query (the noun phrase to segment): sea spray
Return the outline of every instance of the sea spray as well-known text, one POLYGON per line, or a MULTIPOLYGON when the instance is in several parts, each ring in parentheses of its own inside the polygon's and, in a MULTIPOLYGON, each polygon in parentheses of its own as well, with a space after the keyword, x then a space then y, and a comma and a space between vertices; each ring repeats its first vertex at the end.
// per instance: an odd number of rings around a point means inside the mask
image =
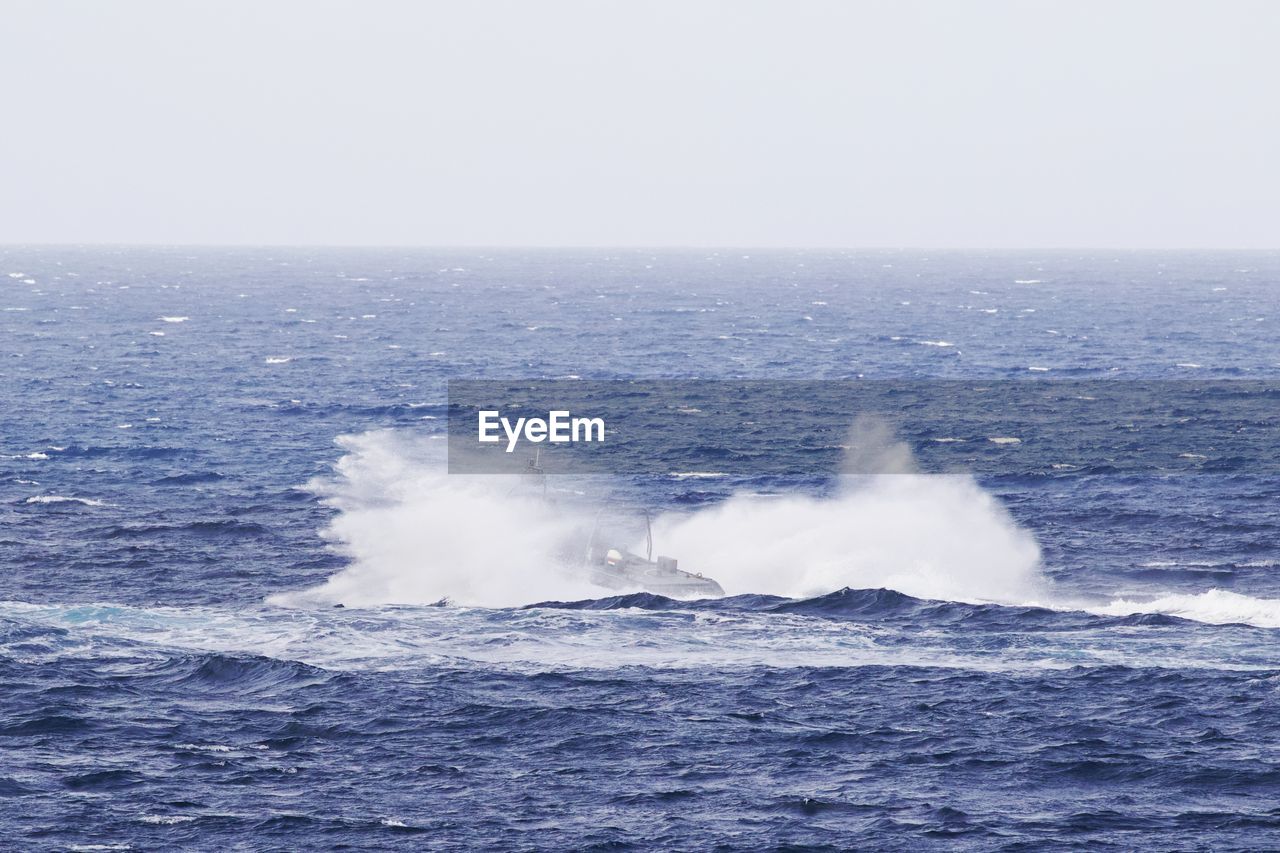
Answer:
POLYGON ((337 440, 346 453, 338 462, 335 476, 315 479, 308 486, 340 512, 323 532, 337 551, 350 558, 352 564, 313 590, 271 597, 271 604, 342 604, 348 607, 387 604, 430 604, 444 599, 464 605, 515 606, 546 597, 582 598, 598 594, 599 590, 572 576, 561 551, 583 522, 539 493, 521 488, 515 478, 495 475, 447 475, 438 451, 430 444, 393 431, 376 431, 337 440))
POLYGON ((969 477, 909 475, 862 476, 828 499, 799 495, 771 497, 735 496, 720 505, 689 515, 663 515, 655 525, 655 538, 687 565, 716 578, 730 594, 751 592, 796 597, 819 595, 843 587, 893 589, 916 597, 964 601, 1025 602, 1044 595, 1039 548, 1032 535, 1018 527, 1004 508, 969 477))
MULTIPOLYGON (((851 432, 849 457, 836 494, 830 497, 788 496, 763 499, 742 495, 689 514, 666 513, 655 520, 654 535, 660 552, 679 558, 681 567, 717 579, 729 594, 764 593, 795 597, 817 595, 845 587, 890 588, 923 598, 1012 602, 1037 598, 1043 587, 1037 543, 970 477, 879 473, 913 470, 909 450, 881 425, 863 420, 851 432)), ((309 484, 340 512, 323 533, 352 564, 312 591, 272 597, 273 604, 428 604, 444 599, 466 605, 515 606, 541 600, 598 597, 606 592, 582 579, 573 549, 598 507, 545 499, 540 491, 523 490, 511 477, 446 475, 433 444, 391 430, 340 438, 345 453, 332 476, 309 484)))
POLYGON ((656 524, 655 535, 665 548, 719 581, 728 593, 756 593, 801 597, 821 595, 843 587, 892 589, 921 598, 1012 603, 1038 599, 1047 587, 1040 569, 1040 550, 1033 536, 1019 527, 1001 504, 967 475, 920 475, 909 445, 897 438, 889 422, 868 414, 855 419, 849 431, 835 495, 829 497, 736 495, 722 504, 690 515, 665 514, 656 524))

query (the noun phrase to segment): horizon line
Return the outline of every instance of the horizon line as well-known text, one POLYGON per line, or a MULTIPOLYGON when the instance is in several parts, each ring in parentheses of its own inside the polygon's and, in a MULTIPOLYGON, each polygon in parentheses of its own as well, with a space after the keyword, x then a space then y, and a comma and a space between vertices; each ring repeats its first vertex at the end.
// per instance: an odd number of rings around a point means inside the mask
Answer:
POLYGON ((700 251, 727 252, 1144 252, 1238 252, 1263 253, 1280 251, 1280 247, 1179 246, 1175 247, 1083 245, 1013 247, 1009 246, 845 245, 627 244, 529 244, 465 243, 449 244, 268 242, 256 243, 234 242, 190 242, 33 241, 29 242, 0 242, 0 250, 26 249, 307 249, 449 251, 467 250, 510 251, 700 251))

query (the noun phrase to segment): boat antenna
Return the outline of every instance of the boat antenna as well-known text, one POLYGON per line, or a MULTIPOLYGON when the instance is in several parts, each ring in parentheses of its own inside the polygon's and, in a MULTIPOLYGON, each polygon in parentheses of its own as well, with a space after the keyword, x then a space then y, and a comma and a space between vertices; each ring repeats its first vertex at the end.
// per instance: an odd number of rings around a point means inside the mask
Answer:
POLYGON ((653 541, 649 509, 644 509, 644 515, 646 526, 646 538, 647 542, 646 559, 651 562, 652 561, 653 541))

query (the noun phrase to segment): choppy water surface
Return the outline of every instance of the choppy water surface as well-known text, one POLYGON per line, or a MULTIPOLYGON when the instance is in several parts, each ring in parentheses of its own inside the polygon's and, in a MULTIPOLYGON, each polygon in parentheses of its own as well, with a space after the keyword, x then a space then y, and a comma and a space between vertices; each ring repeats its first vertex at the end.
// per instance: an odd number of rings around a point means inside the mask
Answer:
MULTIPOLYGON (((448 377, 1248 380, 1280 377, 1280 255, 1034 254, 0 249, 0 832, 19 849, 541 848, 1062 847, 1258 849, 1280 845, 1280 519, 1275 466, 1232 456, 1195 474, 1057 467, 846 483, 834 477, 722 477, 714 466, 613 483, 632 502, 653 507, 659 549, 721 580, 728 598, 695 603, 594 589, 544 557, 591 496, 565 492, 555 505, 514 492, 500 478, 447 477, 439 465, 448 377)), ((1186 459, 1214 459, 1188 426, 1186 459)))

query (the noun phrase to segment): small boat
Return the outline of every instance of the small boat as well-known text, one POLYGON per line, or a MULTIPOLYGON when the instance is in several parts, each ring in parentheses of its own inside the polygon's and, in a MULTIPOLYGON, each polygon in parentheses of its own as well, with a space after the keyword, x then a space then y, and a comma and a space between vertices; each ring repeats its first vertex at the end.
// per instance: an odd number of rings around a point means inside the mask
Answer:
POLYGON ((721 597, 725 595, 723 588, 713 579, 679 569, 676 558, 665 556, 653 557, 653 542, 649 514, 644 512, 647 549, 644 557, 610 543, 607 537, 600 535, 598 519, 589 541, 584 562, 584 569, 591 583, 613 590, 632 590, 638 588, 651 593, 677 598, 721 597))
MULTIPOLYGON (((597 512, 589 536, 583 529, 566 544, 557 556, 570 571, 577 571, 575 566, 581 558, 581 572, 589 582, 610 590, 623 591, 640 590, 669 597, 688 598, 722 597, 726 594, 718 582, 701 574, 680 570, 676 559, 668 556, 653 556, 653 537, 649 513, 644 510, 620 510, 615 502, 607 502, 597 512), (623 547, 637 540, 639 533, 636 520, 643 518, 646 554, 642 556, 623 547), (586 547, 582 548, 582 535, 586 535, 586 547)), ((512 492, 533 496, 550 504, 556 503, 548 491, 546 476, 538 451, 528 462, 512 492)))

